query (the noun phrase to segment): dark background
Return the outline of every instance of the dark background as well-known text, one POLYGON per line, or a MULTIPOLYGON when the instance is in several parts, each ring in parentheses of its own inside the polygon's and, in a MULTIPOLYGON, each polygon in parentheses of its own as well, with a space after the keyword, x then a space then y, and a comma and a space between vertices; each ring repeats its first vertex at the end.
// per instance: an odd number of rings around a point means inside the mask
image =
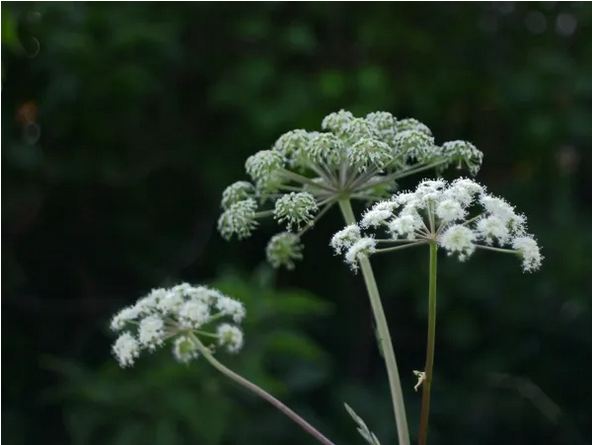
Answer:
MULTIPOLYGON (((375 344, 367 300, 360 275, 355 277, 327 246, 329 236, 344 225, 335 212, 305 237, 305 259, 294 272, 274 272, 264 265, 264 244, 277 228, 269 222, 249 241, 225 243, 215 231, 221 192, 231 182, 245 178, 243 161, 255 151, 268 148, 283 132, 295 128, 318 129, 324 115, 345 108, 360 115, 379 109, 424 121, 440 141, 467 138, 486 154, 478 179, 524 212, 547 257, 540 272, 524 275, 516 259, 482 252, 464 264, 441 257, 439 281, 439 314, 430 437, 431 444, 592 444, 592 376, 592 232, 592 5, 588 3, 172 3, 2 3, 2 438, 9 444, 139 445, 313 443, 312 439, 271 407, 223 379, 201 359, 187 368, 172 362, 169 349, 142 358, 132 370, 120 370, 110 355, 109 317, 117 310, 154 288, 184 281, 213 284, 247 302, 246 349, 237 357, 220 356, 225 363, 277 395, 339 444, 363 444, 341 403, 348 402, 386 445, 397 442, 385 375, 375 344)), ((412 371, 423 367, 427 297, 427 252, 417 251, 374 260, 397 351, 412 434, 416 437, 420 399, 412 371)))

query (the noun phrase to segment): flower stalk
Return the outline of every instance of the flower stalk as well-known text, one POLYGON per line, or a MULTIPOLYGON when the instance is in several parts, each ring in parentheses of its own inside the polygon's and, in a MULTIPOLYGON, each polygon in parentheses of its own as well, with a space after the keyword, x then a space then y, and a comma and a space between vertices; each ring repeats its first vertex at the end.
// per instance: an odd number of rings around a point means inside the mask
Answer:
POLYGON ((423 387, 419 437, 418 445, 425 445, 427 440, 428 424, 431 390, 433 371, 435 347, 436 317, 436 296, 437 274, 437 244, 433 241, 429 246, 430 250, 429 283, 428 318, 428 325, 426 355, 426 362, 423 380, 423 387))
MULTIPOLYGON (((388 377, 397 428, 397 432, 400 445, 409 445, 410 442, 403 395, 397 364, 389 329, 372 268, 369 260, 367 257, 360 258, 360 264, 377 328, 381 351, 383 351, 388 377)), ((340 208, 346 224, 356 224, 356 220, 352 208, 351 203, 348 198, 344 198, 339 201, 340 208)))
POLYGON ((325 445, 335 445, 331 441, 287 406, 267 392, 261 388, 228 368, 216 359, 209 348, 204 345, 201 340, 192 334, 192 338, 202 356, 216 369, 236 383, 247 389, 265 400, 291 419, 321 443, 325 445))

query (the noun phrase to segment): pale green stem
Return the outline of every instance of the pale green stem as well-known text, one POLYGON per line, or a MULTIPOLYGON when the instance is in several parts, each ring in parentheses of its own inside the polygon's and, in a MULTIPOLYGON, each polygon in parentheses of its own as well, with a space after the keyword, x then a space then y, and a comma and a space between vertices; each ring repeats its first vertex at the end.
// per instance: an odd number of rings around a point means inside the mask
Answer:
POLYGON ((315 182, 312 179, 293 172, 286 169, 282 169, 280 173, 287 178, 299 183, 311 185, 311 186, 327 191, 334 191, 332 188, 324 184, 315 182))
MULTIPOLYGON (((373 272, 370 262, 365 256, 359 259, 367 291, 370 299, 371 306, 376 324, 381 349, 383 353, 386 365, 395 417, 399 442, 399 445, 410 445, 410 442, 402 390, 396 359, 386 318, 373 272)), ((346 224, 355 224, 356 220, 352 209, 350 200, 346 197, 339 200, 339 204, 346 224)))
POLYGON ((403 249, 416 246, 427 243, 427 241, 419 241, 417 242, 413 242, 408 244, 391 247, 380 249, 375 250, 375 254, 385 253, 403 249))
POLYGON ((407 239, 376 239, 376 242, 379 243, 390 243, 390 244, 394 243, 403 244, 415 242, 407 239))
POLYGON ((370 194, 358 193, 354 193, 350 195, 350 198, 358 200, 365 200, 369 201, 376 202, 387 200, 389 199, 383 196, 378 196, 370 194))
POLYGON ((437 273, 437 244, 431 241, 430 246, 429 287, 428 314, 428 326, 426 356, 425 374, 423 384, 422 406, 421 411, 419 438, 418 445, 425 445, 427 438, 431 388, 434 360, 436 321, 436 295, 437 273))
POLYGON ((275 210, 266 210, 264 211, 256 212, 254 216, 256 218, 263 218, 268 217, 273 215, 274 211, 275 210))
POLYGON ((317 214, 312 222, 300 230, 297 234, 298 237, 301 237, 305 232, 316 224, 327 212, 329 210, 333 207, 334 203, 334 201, 332 200, 328 200, 323 202, 323 204, 318 205, 322 205, 326 204, 326 206, 317 214))
POLYGON ((500 248, 493 247, 489 246, 479 245, 475 245, 476 247, 481 249, 493 251, 501 253, 506 253, 517 254, 518 252, 516 250, 500 248))
POLYGON ((289 408, 270 394, 258 386, 232 371, 217 360, 213 355, 209 348, 204 345, 195 335, 191 334, 191 338, 196 344, 200 352, 209 363, 220 372, 234 381, 267 401, 295 422, 316 439, 323 444, 328 445, 335 445, 311 425, 289 408))
POLYGON ((431 169, 448 161, 443 160, 419 167, 413 167, 406 170, 401 170, 394 173, 383 176, 376 182, 368 183, 357 187, 356 190, 359 191, 379 185, 384 183, 391 182, 416 173, 427 170, 431 169))

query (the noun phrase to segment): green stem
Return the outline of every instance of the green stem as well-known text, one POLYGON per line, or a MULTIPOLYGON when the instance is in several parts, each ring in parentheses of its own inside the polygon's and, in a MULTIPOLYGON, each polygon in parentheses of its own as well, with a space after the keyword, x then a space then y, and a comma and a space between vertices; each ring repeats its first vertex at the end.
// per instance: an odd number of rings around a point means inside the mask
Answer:
POLYGON ((476 247, 481 249, 493 251, 501 253, 506 253, 517 254, 517 252, 516 250, 500 248, 493 247, 489 246, 481 245, 476 245, 476 247))
POLYGON ((434 360, 436 321, 436 295, 437 273, 437 244, 433 242, 430 245, 429 289, 427 349, 426 355, 425 376, 423 383, 422 405, 421 412, 419 438, 419 445, 425 445, 427 438, 431 388, 434 360))
POLYGON ((324 445, 335 445, 311 425, 303 419, 297 414, 281 402, 261 388, 226 367, 215 358, 210 350, 192 333, 191 338, 196 343, 197 347, 201 353, 210 364, 220 372, 234 381, 267 401, 299 425, 306 431, 324 445))
POLYGON ((399 170, 393 173, 381 176, 379 180, 375 182, 365 184, 362 186, 357 187, 356 191, 361 191, 379 185, 409 176, 416 173, 434 168, 446 162, 446 160, 442 160, 427 165, 415 166, 409 168, 405 170, 399 170))
POLYGON ((427 242, 422 240, 420 241, 412 242, 408 244, 400 245, 392 247, 377 249, 374 254, 386 253, 411 247, 414 247, 425 243, 427 242))
POLYGON ((307 184, 309 185, 325 191, 334 192, 332 188, 324 184, 313 181, 312 179, 293 172, 286 169, 282 169, 280 173, 289 179, 302 184, 307 184))
MULTIPOLYGON (((386 318, 373 272, 370 262, 366 257, 360 259, 360 264, 377 328, 380 346, 383 353, 386 365, 398 434, 399 445, 410 445, 409 435, 402 389, 400 381, 396 359, 386 318)), ((346 224, 355 224, 356 220, 351 205, 349 198, 341 198, 339 204, 346 224)))

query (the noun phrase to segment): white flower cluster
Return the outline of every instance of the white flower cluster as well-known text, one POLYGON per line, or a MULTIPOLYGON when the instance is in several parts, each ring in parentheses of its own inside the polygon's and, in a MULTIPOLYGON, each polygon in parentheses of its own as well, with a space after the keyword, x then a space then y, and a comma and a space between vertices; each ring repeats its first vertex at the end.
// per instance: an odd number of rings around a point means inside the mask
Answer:
POLYGON ((242 303, 223 294, 217 290, 202 286, 195 287, 185 283, 167 289, 161 288, 152 290, 148 295, 140 299, 132 306, 123 309, 112 318, 111 329, 120 333, 112 348, 114 355, 122 367, 132 366, 142 350, 153 350, 164 345, 167 340, 173 339, 173 353, 176 359, 182 362, 187 362, 198 357, 196 339, 203 334, 216 338, 219 346, 224 347, 230 352, 238 352, 244 343, 242 330, 237 326, 243 319, 246 313, 242 303), (235 324, 221 323, 217 327, 213 324, 228 317, 235 324))
MULTIPOLYGON (((345 253, 345 260, 355 269, 360 255, 368 255, 381 251, 377 247, 378 243, 395 244, 402 246, 409 244, 436 243, 450 254, 457 255, 460 260, 465 260, 478 248, 519 254, 524 272, 539 269, 543 258, 535 239, 528 235, 526 229, 526 219, 523 215, 516 213, 514 207, 501 198, 486 193, 485 188, 472 180, 462 178, 449 183, 443 180, 425 180, 420 183, 414 192, 402 192, 394 195, 391 200, 379 202, 366 212, 358 225, 349 225, 334 235, 330 244, 338 254, 345 253), (388 235, 387 239, 380 240, 370 236, 363 236, 360 229, 383 229, 388 235)), ((384 250, 396 250, 392 248, 384 250)))
MULTIPOLYGON (((249 237, 258 225, 257 220, 272 215, 280 223, 285 223, 288 231, 298 230, 300 235, 313 226, 328 208, 344 197, 373 202, 391 194, 397 179, 427 168, 443 169, 451 165, 468 168, 475 175, 482 162, 483 154, 468 142, 456 141, 437 145, 430 128, 413 118, 399 120, 389 112, 382 111, 370 113, 362 118, 344 110, 325 116, 322 122, 322 132, 299 129, 289 131, 278 138, 272 148, 258 152, 246 159, 245 170, 253 182, 240 181, 229 186, 222 194, 223 212, 218 221, 218 229, 225 239, 249 237)), ((271 260, 273 265, 287 265, 302 255, 299 250, 288 262, 271 260)), ((278 246, 276 238, 270 246, 278 246)))

